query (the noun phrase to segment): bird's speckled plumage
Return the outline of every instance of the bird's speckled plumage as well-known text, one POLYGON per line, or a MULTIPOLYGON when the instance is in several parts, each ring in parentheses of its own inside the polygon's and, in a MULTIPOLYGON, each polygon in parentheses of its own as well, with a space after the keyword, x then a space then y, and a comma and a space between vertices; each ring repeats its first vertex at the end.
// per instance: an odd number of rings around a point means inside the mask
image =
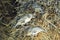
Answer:
POLYGON ((33 15, 32 14, 28 14, 26 15, 20 19, 19 19, 17 23, 14 27, 18 26, 19 25, 23 25, 29 22, 33 17, 33 15))
POLYGON ((28 34, 26 35, 31 36, 35 36, 40 32, 44 31, 45 30, 39 27, 33 27, 35 28, 31 28, 28 30, 28 34))

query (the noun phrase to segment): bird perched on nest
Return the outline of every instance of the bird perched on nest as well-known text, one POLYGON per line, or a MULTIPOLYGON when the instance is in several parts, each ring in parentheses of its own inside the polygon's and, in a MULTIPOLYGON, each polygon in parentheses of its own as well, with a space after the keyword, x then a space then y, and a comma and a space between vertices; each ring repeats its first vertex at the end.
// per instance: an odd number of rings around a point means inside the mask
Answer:
POLYGON ((16 26, 21 25, 22 26, 30 21, 31 21, 32 18, 34 18, 33 14, 26 14, 26 15, 22 17, 22 18, 18 20, 16 25, 13 27, 18 27, 16 26))
POLYGON ((46 31, 45 30, 39 27, 33 27, 35 28, 30 28, 28 31, 27 36, 38 36, 36 35, 40 32, 46 31))

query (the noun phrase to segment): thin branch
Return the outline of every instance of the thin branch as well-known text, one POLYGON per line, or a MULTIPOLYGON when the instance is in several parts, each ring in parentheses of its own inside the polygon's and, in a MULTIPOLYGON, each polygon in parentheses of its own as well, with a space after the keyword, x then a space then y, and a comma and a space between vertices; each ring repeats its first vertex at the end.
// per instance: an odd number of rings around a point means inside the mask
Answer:
POLYGON ((46 19, 44 20, 46 21, 52 25, 56 28, 58 27, 46 19))

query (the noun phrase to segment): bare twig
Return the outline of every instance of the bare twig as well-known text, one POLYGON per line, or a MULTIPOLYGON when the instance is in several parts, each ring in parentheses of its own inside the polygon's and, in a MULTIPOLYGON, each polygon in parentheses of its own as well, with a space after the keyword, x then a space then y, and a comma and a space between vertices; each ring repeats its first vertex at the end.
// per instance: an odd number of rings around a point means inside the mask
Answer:
POLYGON ((56 26, 52 23, 46 19, 44 20, 46 21, 52 25, 56 28, 58 27, 56 26))

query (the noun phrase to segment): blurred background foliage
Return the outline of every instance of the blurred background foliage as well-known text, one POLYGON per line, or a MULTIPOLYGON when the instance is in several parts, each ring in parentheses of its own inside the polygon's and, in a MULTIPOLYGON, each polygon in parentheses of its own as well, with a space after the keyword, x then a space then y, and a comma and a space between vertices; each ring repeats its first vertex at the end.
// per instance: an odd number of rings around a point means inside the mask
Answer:
POLYGON ((0 40, 60 40, 60 0, 0 0, 0 40), (22 26, 18 26, 17 28, 13 28, 14 24, 15 26, 19 18, 23 18, 21 17, 25 15, 25 14, 29 14, 29 13, 33 14, 37 14, 35 15, 35 19, 34 17, 27 25, 24 25, 25 27, 28 26, 32 27, 39 26, 45 29, 46 30, 48 31, 46 32, 42 32, 40 34, 39 32, 37 36, 32 38, 33 37, 27 36, 26 35, 28 30, 23 28, 22 26), (37 5, 38 8, 34 7, 37 5), (22 28, 24 29, 21 29, 22 28))

